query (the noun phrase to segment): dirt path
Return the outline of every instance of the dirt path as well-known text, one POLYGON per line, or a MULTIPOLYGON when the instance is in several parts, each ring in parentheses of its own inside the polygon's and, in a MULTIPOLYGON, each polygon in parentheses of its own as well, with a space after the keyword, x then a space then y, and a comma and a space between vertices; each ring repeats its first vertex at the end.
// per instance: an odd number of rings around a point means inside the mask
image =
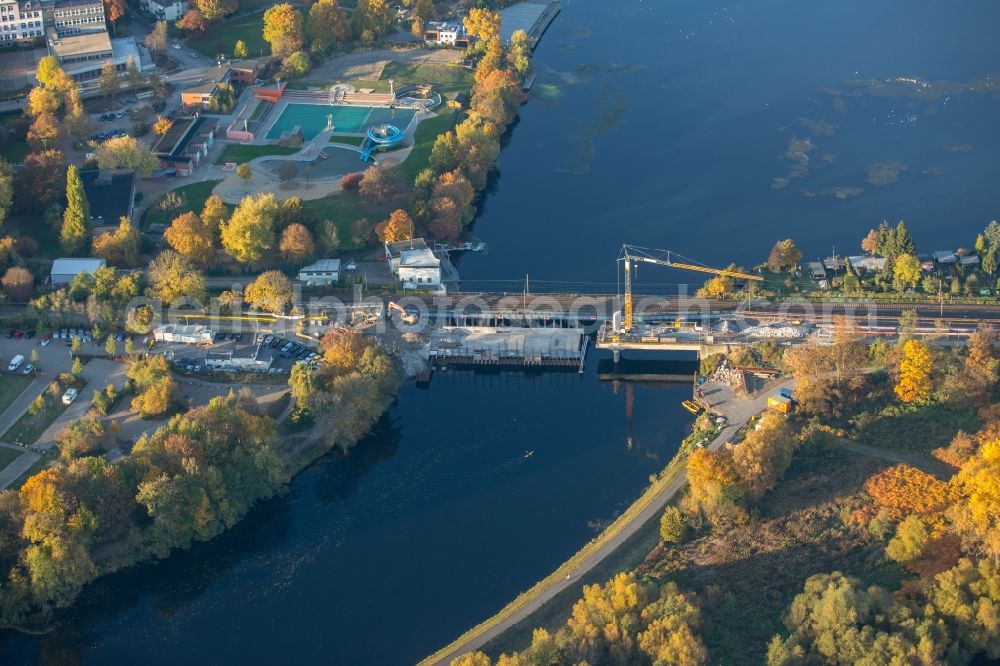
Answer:
MULTIPOLYGON (((656 517, 666 504, 686 483, 686 468, 682 467, 674 477, 647 506, 604 545, 581 561, 569 574, 552 582, 505 618, 492 625, 488 620, 436 654, 420 662, 420 666, 446 665, 461 655, 478 649, 486 643, 527 618, 546 603, 578 580, 617 549, 645 524, 656 517)), ((747 421, 749 417, 766 409, 767 397, 780 388, 791 388, 795 381, 790 379, 774 385, 749 400, 737 400, 726 385, 706 385, 706 393, 711 392, 713 408, 728 417, 730 424, 706 447, 715 451, 729 440, 747 421)))
POLYGON ((944 463, 921 454, 898 451, 873 447, 842 439, 837 439, 834 445, 844 450, 897 463, 904 463, 928 473, 942 480, 947 481, 957 471, 944 463))

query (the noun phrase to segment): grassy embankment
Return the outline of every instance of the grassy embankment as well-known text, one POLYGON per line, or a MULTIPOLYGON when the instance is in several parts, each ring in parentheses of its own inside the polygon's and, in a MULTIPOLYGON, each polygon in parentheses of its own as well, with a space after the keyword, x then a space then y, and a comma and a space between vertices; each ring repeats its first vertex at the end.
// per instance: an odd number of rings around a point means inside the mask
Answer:
POLYGON ((0 447, 0 470, 4 469, 12 462, 21 456, 25 452, 18 450, 5 447, 0 447))
POLYGON ((33 380, 33 378, 17 375, 7 374, 0 377, 0 413, 4 412, 11 404, 28 386, 33 380))
POLYGON ((33 416, 26 411, 2 437, 3 441, 28 445, 34 444, 46 429, 64 412, 67 407, 60 398, 54 398, 48 395, 44 408, 33 416))
MULTIPOLYGON (((421 661, 421 665, 435 663, 457 646, 501 623, 537 598, 548 588, 561 582, 582 563, 620 535, 635 518, 655 503, 669 486, 678 482, 686 472, 686 459, 698 442, 710 442, 722 429, 717 428, 701 432, 694 432, 683 441, 676 455, 659 475, 655 477, 640 497, 603 531, 549 575, 521 594, 494 615, 463 634, 451 643, 421 661)), ((516 638, 526 634, 530 642, 531 630, 540 620, 539 612, 549 621, 559 624, 556 620, 568 616, 567 611, 580 595, 581 587, 585 583, 605 580, 616 572, 630 568, 640 561, 658 535, 657 520, 648 520, 638 531, 598 565, 586 576, 559 594, 510 630, 516 638)), ((505 633, 488 644, 491 652, 495 645, 518 644, 505 633)))
POLYGON ((218 52, 217 45, 223 46, 223 51, 227 56, 231 55, 237 41, 242 40, 246 45, 248 57, 255 58, 270 54, 270 45, 263 39, 263 21, 262 14, 254 14, 247 16, 243 16, 221 22, 212 26, 212 29, 201 35, 189 38, 187 44, 192 48, 210 58, 215 58, 218 52))

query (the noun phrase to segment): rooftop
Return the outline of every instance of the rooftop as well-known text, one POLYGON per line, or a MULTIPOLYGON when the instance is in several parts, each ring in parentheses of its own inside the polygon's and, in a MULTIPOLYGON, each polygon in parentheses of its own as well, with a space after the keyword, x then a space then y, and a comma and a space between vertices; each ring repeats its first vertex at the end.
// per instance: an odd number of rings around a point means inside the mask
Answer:
POLYGON ((465 30, 463 23, 453 22, 430 22, 425 25, 425 31, 429 30, 432 31, 443 31, 454 32, 460 34, 464 34, 465 30))
POLYGON ((112 44, 107 32, 96 32, 65 36, 58 36, 53 28, 48 28, 47 33, 47 41, 52 52, 58 59, 75 58, 90 54, 112 52, 112 44))
POLYGON ((51 275, 76 275, 82 272, 92 273, 96 269, 106 265, 106 260, 102 258, 58 258, 54 260, 51 271, 51 275))
POLYGON ((341 259, 322 259, 299 269, 299 273, 306 272, 339 272, 341 264, 341 259))
POLYGON ((218 121, 203 117, 188 117, 177 119, 167 133, 160 138, 153 147, 153 151, 162 158, 177 158, 184 155, 187 147, 191 140, 203 131, 210 131, 216 129, 218 121))
POLYGON ((440 266, 440 261, 433 253, 430 249, 422 248, 423 249, 402 250, 399 265, 400 267, 417 268, 436 268, 440 266))
POLYGON ((423 238, 411 239, 413 240, 399 241, 385 244, 386 253, 393 259, 400 257, 402 251, 406 250, 423 249, 429 248, 423 238))
POLYGON ((119 218, 130 215, 132 207, 132 199, 134 195, 135 172, 109 174, 96 170, 80 171, 80 176, 83 183, 84 189, 90 208, 91 217, 95 220, 101 220, 106 224, 117 224, 119 218))
POLYGON ((518 30, 522 30, 530 34, 531 30, 548 7, 548 2, 535 2, 525 1, 510 6, 500 10, 501 19, 500 36, 503 43, 509 43, 513 33, 518 30))

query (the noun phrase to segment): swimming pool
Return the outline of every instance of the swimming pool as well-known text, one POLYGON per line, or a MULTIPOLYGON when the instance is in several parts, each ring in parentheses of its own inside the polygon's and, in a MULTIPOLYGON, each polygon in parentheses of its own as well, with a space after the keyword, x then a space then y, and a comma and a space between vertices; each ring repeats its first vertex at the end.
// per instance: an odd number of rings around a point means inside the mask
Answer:
POLYGON ((391 123, 401 128, 407 127, 416 112, 412 109, 369 107, 290 103, 284 109, 266 134, 266 139, 278 139, 284 133, 299 127, 305 140, 309 141, 327 127, 328 115, 333 114, 332 123, 337 132, 362 132, 370 126, 391 123))
MULTIPOLYGON (((349 173, 363 171, 372 164, 360 160, 360 151, 330 146, 324 149, 325 157, 318 157, 312 160, 293 160, 298 170, 295 178, 317 180, 343 176, 349 173)), ((278 176, 280 165, 288 160, 274 160, 263 160, 261 165, 274 176, 278 176)))

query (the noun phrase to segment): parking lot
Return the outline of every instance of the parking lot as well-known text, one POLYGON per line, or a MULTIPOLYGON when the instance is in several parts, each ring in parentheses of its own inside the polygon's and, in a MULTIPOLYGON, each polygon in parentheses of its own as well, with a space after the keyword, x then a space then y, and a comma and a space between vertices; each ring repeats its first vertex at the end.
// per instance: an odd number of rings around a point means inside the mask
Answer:
POLYGON ((295 363, 304 362, 315 368, 322 359, 315 345, 305 340, 262 333, 227 333, 219 332, 214 334, 212 343, 192 344, 157 341, 152 353, 163 353, 177 372, 196 374, 215 373, 243 373, 287 376, 295 363), (226 354, 242 360, 232 367, 226 367, 224 358, 226 354), (259 344, 261 352, 255 353, 259 344), (256 356, 256 362, 249 361, 256 356), (268 357, 271 363, 266 367, 268 357))

